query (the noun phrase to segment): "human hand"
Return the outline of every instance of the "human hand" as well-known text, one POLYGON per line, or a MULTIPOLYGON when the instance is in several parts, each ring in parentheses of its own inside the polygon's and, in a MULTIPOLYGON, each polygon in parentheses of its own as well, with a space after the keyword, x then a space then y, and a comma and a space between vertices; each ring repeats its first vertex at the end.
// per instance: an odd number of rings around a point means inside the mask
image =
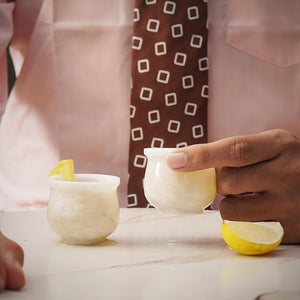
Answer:
POLYGON ((0 232, 0 291, 5 289, 18 290, 22 288, 25 283, 25 279, 24 274, 22 270, 22 267, 24 259, 24 254, 22 248, 17 244, 11 240, 6 237, 0 232))
POLYGON ((266 131, 255 135, 231 137, 211 143, 194 145, 178 149, 167 157, 167 164, 176 171, 191 171, 214 167, 216 168, 217 192, 225 196, 220 205, 220 212, 223 219, 239 221, 267 221, 272 220, 280 222, 284 229, 283 243, 300 243, 300 140, 290 132, 280 129, 266 131))

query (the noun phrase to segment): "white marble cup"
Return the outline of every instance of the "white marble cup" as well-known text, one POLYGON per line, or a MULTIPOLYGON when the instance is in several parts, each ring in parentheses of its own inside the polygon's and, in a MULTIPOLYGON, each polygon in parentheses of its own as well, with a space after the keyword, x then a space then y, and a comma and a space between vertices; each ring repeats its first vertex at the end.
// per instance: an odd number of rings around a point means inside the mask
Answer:
POLYGON ((216 193, 216 178, 215 169, 213 168, 190 172, 178 172, 174 171, 167 166, 166 159, 168 154, 173 151, 179 149, 173 148, 145 148, 144 153, 147 158, 147 163, 144 181, 144 190, 145 196, 149 203, 161 212, 175 214, 191 214, 202 213, 205 208, 211 204, 215 197, 216 193))
POLYGON ((60 236, 62 242, 70 244, 88 245, 95 244, 105 241, 108 236, 115 231, 119 222, 119 205, 117 193, 117 188, 120 183, 120 178, 115 176, 96 174, 74 174, 74 181, 64 181, 60 175, 49 176, 50 196, 48 206, 48 222, 52 230, 60 236))

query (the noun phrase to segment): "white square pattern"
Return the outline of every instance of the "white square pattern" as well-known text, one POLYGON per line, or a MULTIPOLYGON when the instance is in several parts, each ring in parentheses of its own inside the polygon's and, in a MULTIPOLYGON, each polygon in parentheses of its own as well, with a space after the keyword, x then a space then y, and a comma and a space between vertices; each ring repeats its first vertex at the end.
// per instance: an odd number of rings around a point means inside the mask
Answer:
POLYGON ((182 85, 184 89, 188 89, 194 87, 194 79, 192 75, 189 75, 182 77, 182 85))
POLYGON ((163 70, 159 70, 158 74, 157 75, 157 81, 161 83, 167 84, 169 82, 170 72, 168 71, 163 70))
POLYGON ((180 125, 181 125, 180 121, 174 120, 170 120, 168 124, 168 131, 174 133, 178 133, 180 129, 180 125))
POLYGON ((162 55, 166 55, 167 53, 166 42, 159 42, 155 43, 155 54, 158 56, 162 55))
POLYGON ((193 35, 192 36, 190 42, 190 46, 196 48, 201 48, 203 39, 204 38, 200 35, 195 34, 193 35))
POLYGON ((145 3, 148 5, 154 4, 158 1, 156 0, 145 0, 145 3))
POLYGON ((176 6, 176 2, 170 1, 165 1, 163 11, 166 14, 174 15, 175 14, 176 6))
POLYGON ((147 160, 145 156, 141 155, 136 155, 134 161, 134 166, 140 168, 145 168, 146 166, 147 160))
POLYGON ((137 199, 137 195, 135 194, 129 194, 127 197, 127 202, 128 202, 127 206, 129 207, 133 207, 137 206, 138 202, 137 199))
POLYGON ((199 70, 202 71, 208 70, 208 59, 209 58, 206 57, 202 58, 198 60, 199 70))
POLYGON ((208 98, 208 85, 203 85, 201 93, 201 96, 204 98, 208 98))
POLYGON ((174 60, 174 64, 180 66, 185 66, 187 58, 187 54, 185 53, 180 52, 176 52, 174 60))
POLYGON ((204 134, 203 125, 197 125, 192 127, 193 136, 194 138, 198 138, 203 137, 204 134))
POLYGON ((151 110, 153 111, 149 111, 148 114, 148 120, 150 124, 156 123, 160 122, 160 114, 159 110, 151 110))
POLYGON ((171 93, 169 93, 165 95, 165 102, 166 106, 172 106, 177 104, 177 96, 175 92, 171 93))
POLYGON ((184 112, 186 115, 195 116, 196 114, 197 108, 197 104, 193 103, 188 103, 190 102, 186 103, 185 109, 184 112))
POLYGON ((197 6, 191 6, 193 7, 189 7, 187 10, 188 14, 188 19, 190 20, 194 20, 199 18, 199 11, 197 6))
POLYGON ((180 148, 188 146, 188 143, 186 142, 182 142, 177 144, 176 143, 176 148, 180 148))
POLYGON ((134 105, 130 105, 130 118, 134 118, 135 117, 136 107, 134 105))
POLYGON ((160 21, 156 19, 149 19, 148 23, 147 24, 147 31, 154 32, 158 32, 160 24, 160 21))
POLYGON ((136 22, 140 21, 140 12, 138 8, 134 8, 134 14, 133 21, 136 22))
POLYGON ((149 72, 150 70, 150 66, 149 59, 142 59, 138 61, 138 72, 141 73, 149 72))
POLYGON ((131 131, 131 137, 133 141, 138 141, 143 139, 143 131, 142 127, 136 127, 138 128, 133 128, 131 131))
POLYGON ((151 144, 151 148, 162 148, 164 145, 164 139, 160 138, 154 138, 156 137, 152 138, 151 144))
POLYGON ((172 25, 171 29, 172 33, 172 37, 175 38, 182 37, 183 35, 183 25, 181 24, 174 24, 176 25, 172 25))
POLYGON ((143 41, 143 38, 141 37, 133 36, 132 39, 132 49, 139 50, 141 50, 143 41))
POLYGON ((142 87, 141 90, 140 95, 140 99, 143 100, 150 101, 152 98, 153 90, 152 88, 142 87))

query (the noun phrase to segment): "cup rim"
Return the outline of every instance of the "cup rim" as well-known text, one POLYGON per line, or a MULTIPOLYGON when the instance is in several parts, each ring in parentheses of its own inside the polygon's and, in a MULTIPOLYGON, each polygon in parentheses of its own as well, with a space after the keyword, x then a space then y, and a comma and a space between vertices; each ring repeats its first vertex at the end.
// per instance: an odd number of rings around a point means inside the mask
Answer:
POLYGON ((179 148, 174 148, 176 147, 172 148, 144 148, 144 153, 147 157, 150 156, 164 156, 174 151, 180 149, 179 148))
POLYGON ((112 175, 106 174, 92 174, 84 173, 75 173, 74 175, 74 179, 73 181, 69 181, 63 180, 63 179, 61 175, 53 175, 48 177, 48 181, 50 185, 60 184, 61 185, 65 185, 94 186, 104 186, 111 185, 118 186, 120 183, 120 177, 112 175), (83 181, 78 181, 81 179, 83 181), (89 180, 91 181, 86 181, 89 180))

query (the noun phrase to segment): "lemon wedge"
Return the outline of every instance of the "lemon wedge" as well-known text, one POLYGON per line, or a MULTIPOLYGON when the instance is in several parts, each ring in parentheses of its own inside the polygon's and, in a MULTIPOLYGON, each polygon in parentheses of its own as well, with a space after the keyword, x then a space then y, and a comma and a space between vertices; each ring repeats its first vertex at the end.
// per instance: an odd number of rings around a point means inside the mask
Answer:
POLYGON ((73 160, 69 159, 65 160, 63 160, 58 162, 50 172, 48 175, 48 177, 54 175, 61 175, 64 180, 69 181, 73 181, 74 177, 74 173, 73 160))
POLYGON ((280 243, 283 237, 284 233, 282 226, 279 222, 249 222, 231 221, 223 220, 221 228, 221 233, 225 242, 227 243, 229 247, 244 255, 259 255, 267 253, 271 251, 277 247, 280 243))

